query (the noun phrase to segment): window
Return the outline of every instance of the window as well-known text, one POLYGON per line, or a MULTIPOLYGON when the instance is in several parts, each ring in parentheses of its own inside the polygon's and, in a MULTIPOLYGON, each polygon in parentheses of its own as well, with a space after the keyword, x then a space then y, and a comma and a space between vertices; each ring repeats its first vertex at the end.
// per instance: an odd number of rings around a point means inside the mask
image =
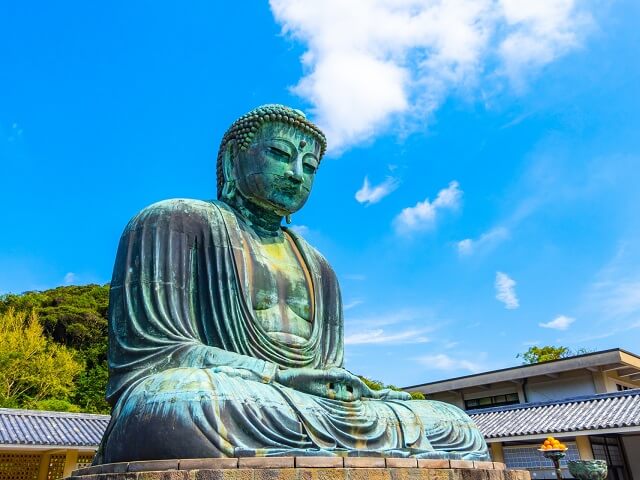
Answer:
POLYGON ((626 480, 628 477, 626 473, 625 463, 621 448, 617 437, 613 436, 590 436, 593 455, 595 459, 606 460, 608 467, 608 473, 607 480, 626 480))
POLYGON ((509 393, 509 394, 490 396, 480 398, 465 400, 465 406, 466 410, 470 410, 482 408, 486 408, 495 406, 499 406, 515 404, 520 403, 519 398, 517 393, 509 393))
MULTIPOLYGON (((505 446, 503 451, 505 463, 509 469, 527 469, 531 474, 532 480, 552 479, 556 479, 555 470, 551 461, 543 456, 537 449, 539 444, 529 445, 505 446)), ((567 462, 571 460, 579 460, 580 458, 576 445, 572 442, 564 442, 568 448, 566 455, 560 462, 564 479, 570 479, 572 477, 567 468, 567 462)))

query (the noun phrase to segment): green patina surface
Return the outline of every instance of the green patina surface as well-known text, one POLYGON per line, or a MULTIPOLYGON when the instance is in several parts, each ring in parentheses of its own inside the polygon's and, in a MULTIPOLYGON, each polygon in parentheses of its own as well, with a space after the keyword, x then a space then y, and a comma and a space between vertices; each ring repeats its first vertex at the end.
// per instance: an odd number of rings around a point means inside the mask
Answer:
POLYGON ((128 224, 120 242, 111 285, 109 320, 110 335, 109 354, 110 378, 107 396, 115 409, 95 463, 154 459, 289 455, 361 455, 412 456, 434 458, 488 459, 487 447, 478 429, 464 412, 450 405, 431 401, 411 401, 408 394, 387 389, 373 390, 343 367, 343 316, 338 281, 328 262, 299 235, 281 226, 283 219, 300 210, 307 201, 326 145, 325 136, 298 111, 279 105, 262 106, 237 120, 224 136, 218 157, 218 201, 178 199, 161 202, 144 209, 128 224))
POLYGON ((580 460, 578 461, 568 461, 568 467, 570 472, 576 479, 583 480, 604 480, 607 476, 608 471, 607 464, 604 460, 580 460))

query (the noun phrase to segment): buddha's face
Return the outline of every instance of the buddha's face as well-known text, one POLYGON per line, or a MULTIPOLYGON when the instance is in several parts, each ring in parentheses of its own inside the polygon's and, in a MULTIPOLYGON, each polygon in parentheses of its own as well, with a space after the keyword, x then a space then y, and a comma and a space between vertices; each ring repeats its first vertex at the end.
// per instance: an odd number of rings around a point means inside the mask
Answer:
POLYGON ((318 141, 312 136, 289 124, 278 122, 270 122, 262 125, 256 133, 247 149, 237 151, 232 160, 231 170, 239 193, 249 201, 283 216, 296 212, 304 205, 309 196, 319 162, 321 147, 318 141))

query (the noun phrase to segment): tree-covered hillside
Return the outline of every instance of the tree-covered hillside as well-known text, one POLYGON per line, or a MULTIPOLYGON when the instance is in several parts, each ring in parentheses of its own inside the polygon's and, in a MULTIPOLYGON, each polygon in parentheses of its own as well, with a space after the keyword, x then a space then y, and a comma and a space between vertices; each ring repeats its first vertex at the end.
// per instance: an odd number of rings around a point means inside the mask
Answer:
MULTIPOLYGON (((0 375, 12 380, 7 384, 21 384, 22 388, 0 392, 0 406, 11 407, 108 413, 110 409, 104 398, 108 374, 106 358, 107 348, 107 329, 108 285, 87 285, 83 286, 67 286, 39 292, 27 292, 19 295, 11 294, 0 296, 0 334, 17 342, 13 348, 0 347, 0 375), (43 397, 41 384, 67 378, 71 373, 74 381, 68 388, 50 388, 43 397), (26 344, 24 339, 30 338, 38 323, 45 335, 41 344, 26 344), (16 332, 15 316, 22 318, 22 332, 16 332), (48 362, 56 367, 51 371, 41 368, 48 362), (71 361, 60 361, 65 354, 59 352, 68 352, 71 361)), ((1 342, 7 344, 4 337, 1 342)))

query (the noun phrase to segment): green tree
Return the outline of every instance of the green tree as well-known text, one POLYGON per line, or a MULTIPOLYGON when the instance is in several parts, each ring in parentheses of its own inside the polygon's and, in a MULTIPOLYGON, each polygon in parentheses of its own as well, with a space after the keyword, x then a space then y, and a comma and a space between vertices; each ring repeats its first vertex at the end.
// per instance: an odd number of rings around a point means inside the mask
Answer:
POLYGON ((17 312, 12 308, 0 314, 0 406, 38 408, 38 404, 48 399, 63 400, 71 408, 70 396, 74 389, 74 379, 82 371, 82 365, 75 359, 73 354, 68 348, 50 341, 43 334, 43 328, 35 313, 17 312))
POLYGON ((566 358, 587 353, 589 353, 589 350, 583 348, 575 350, 571 350, 570 348, 563 346, 555 346, 549 345, 540 347, 536 346, 532 346, 525 352, 517 354, 515 358, 522 358, 524 364, 532 364, 539 363, 566 358))
POLYGON ((109 285, 59 286, 51 290, 26 292, 19 295, 12 294, 0 296, 0 314, 11 309, 24 312, 34 311, 39 317, 46 336, 57 344, 65 346, 74 351, 83 368, 75 382, 76 387, 70 398, 71 403, 77 405, 85 412, 98 413, 109 413, 110 407, 104 399, 108 377, 107 356, 107 317, 109 285))

